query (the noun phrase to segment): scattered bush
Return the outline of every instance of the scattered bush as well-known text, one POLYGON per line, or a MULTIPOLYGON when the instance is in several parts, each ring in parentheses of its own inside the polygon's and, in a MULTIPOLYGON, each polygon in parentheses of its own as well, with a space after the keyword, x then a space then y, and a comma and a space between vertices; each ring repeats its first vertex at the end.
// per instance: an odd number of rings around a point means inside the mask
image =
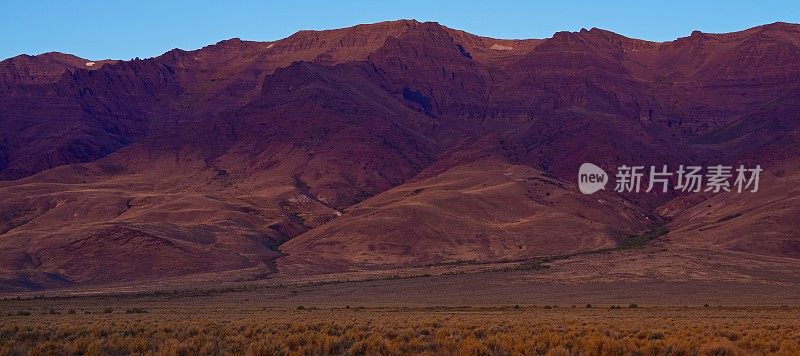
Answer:
POLYGON ((546 264, 550 260, 544 259, 537 259, 523 262, 517 266, 517 270, 539 270, 546 269, 550 268, 550 265, 546 264))
MULTIPOLYGON (((0 354, 141 354, 164 355, 191 354, 247 354, 251 355, 330 354, 479 354, 484 355, 529 354, 552 355, 593 354, 632 355, 712 355, 765 354, 800 355, 800 341, 797 337, 800 324, 795 309, 769 308, 728 308, 712 311, 695 308, 675 308, 647 307, 647 317, 631 312, 610 313, 582 311, 563 307, 557 312, 541 312, 540 308, 524 307, 516 310, 508 305, 495 307, 368 308, 354 307, 349 312, 340 308, 320 309, 303 307, 299 310, 320 310, 312 314, 276 309, 230 315, 228 307, 183 315, 183 309, 159 309, 158 313, 127 315, 129 309, 101 318, 79 318, 69 315, 30 318, 0 324, 0 354)), ((27 310, 46 311, 45 307, 27 310)), ((621 309, 620 305, 611 305, 612 309, 621 309)))

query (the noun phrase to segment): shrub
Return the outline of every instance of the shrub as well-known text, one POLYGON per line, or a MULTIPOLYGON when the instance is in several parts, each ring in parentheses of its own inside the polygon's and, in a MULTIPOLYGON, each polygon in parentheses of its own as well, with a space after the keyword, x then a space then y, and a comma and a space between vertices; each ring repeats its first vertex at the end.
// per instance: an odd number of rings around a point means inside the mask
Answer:
POLYGON ((663 340, 665 336, 662 332, 658 332, 655 331, 651 332, 650 339, 653 340, 663 340))
POLYGON ((661 236, 665 235, 669 232, 664 225, 657 225, 650 230, 640 235, 629 235, 624 238, 619 244, 619 249, 632 249, 641 248, 649 244, 653 240, 661 236))
POLYGON ((550 261, 543 259, 537 259, 535 260, 525 261, 517 266, 517 270, 538 270, 547 269, 551 266, 545 263, 550 261))

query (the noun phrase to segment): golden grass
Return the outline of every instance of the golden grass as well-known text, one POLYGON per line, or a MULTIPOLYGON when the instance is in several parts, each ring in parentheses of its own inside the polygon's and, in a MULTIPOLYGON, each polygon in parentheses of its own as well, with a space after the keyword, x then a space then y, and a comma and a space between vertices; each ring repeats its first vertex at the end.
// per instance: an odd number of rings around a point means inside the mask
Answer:
POLYGON ((69 315, 66 308, 53 315, 49 310, 34 310, 31 315, 3 315, 0 330, 0 354, 70 355, 131 354, 179 355, 198 354, 298 355, 315 354, 453 354, 476 355, 536 354, 553 355, 587 354, 592 355, 677 355, 800 354, 800 311, 795 308, 686 308, 646 307, 617 309, 576 307, 458 308, 405 309, 401 308, 368 309, 238 310, 234 309, 194 311, 167 308, 130 313, 120 310, 105 314, 99 306, 96 310, 80 309, 69 315))

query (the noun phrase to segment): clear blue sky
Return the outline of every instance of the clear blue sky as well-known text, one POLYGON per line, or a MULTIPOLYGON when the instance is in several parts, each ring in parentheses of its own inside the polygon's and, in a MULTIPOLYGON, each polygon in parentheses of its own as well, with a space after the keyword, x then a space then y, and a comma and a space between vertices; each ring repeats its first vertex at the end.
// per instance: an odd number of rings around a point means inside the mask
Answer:
POLYGON ((386 1, 308 1, 290 0, 274 1, 138 1, 0 0, 0 58, 7 58, 21 53, 34 54, 50 51, 68 52, 89 59, 152 57, 173 48, 194 49, 234 36, 249 40, 273 40, 282 38, 302 29, 328 29, 401 18, 434 21, 476 34, 504 38, 547 38, 557 31, 596 27, 610 30, 631 37, 660 41, 686 36, 695 29, 705 32, 729 32, 778 21, 800 23, 800 1, 656 1, 639 2, 631 1, 578 1, 552 0, 545 2, 523 1, 418 1, 414 0, 386 1))

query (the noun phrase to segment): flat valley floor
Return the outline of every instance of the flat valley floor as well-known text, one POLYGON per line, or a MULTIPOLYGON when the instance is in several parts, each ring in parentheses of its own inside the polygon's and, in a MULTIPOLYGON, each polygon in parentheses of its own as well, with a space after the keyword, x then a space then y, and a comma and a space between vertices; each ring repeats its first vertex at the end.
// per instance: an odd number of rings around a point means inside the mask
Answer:
MULTIPOLYGON (((632 263, 622 270, 602 267, 596 276, 585 272, 597 268, 590 257, 533 265, 506 264, 434 267, 417 270, 399 270, 373 275, 337 275, 307 279, 276 278, 224 283, 178 280, 167 283, 6 295, 0 302, 0 355, 43 354, 161 354, 165 355, 212 354, 283 355, 290 354, 427 354, 672 355, 800 354, 800 286, 792 269, 785 274, 762 274, 758 278, 717 265, 705 276, 698 267, 689 279, 676 267, 667 271, 677 275, 673 281, 650 269, 640 274, 632 263)), ((609 256, 598 256, 596 261, 607 261, 609 256)))

